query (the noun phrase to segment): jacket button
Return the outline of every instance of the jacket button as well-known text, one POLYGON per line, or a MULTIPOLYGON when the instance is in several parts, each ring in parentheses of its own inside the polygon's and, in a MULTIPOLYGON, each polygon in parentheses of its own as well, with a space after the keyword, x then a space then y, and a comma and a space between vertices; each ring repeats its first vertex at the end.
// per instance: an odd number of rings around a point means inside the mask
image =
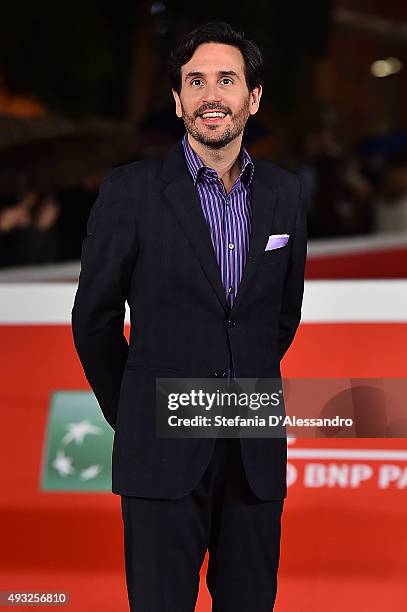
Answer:
POLYGON ((227 322, 228 327, 232 328, 235 327, 236 323, 236 322, 230 319, 227 322))
POLYGON ((219 370, 221 369, 213 371, 213 376, 216 377, 226 377, 227 375, 227 370, 219 370))

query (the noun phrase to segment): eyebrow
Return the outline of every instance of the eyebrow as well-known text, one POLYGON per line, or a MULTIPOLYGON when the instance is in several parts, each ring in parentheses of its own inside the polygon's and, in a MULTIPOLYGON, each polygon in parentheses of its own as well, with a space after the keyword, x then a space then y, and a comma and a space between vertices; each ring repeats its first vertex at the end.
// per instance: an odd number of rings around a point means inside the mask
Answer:
MULTIPOLYGON (((221 70, 223 71, 218 71, 217 74, 219 76, 233 76, 237 78, 238 79, 240 78, 238 74, 235 71, 231 70, 221 70)), ((204 73, 197 71, 191 71, 186 74, 184 79, 185 81, 190 78, 193 77, 205 77, 204 73)))

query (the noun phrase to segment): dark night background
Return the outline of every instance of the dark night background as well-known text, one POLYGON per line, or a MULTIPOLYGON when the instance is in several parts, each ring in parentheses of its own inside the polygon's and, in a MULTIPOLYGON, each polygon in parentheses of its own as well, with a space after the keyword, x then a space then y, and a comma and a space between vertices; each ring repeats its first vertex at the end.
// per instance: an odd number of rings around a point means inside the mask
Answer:
POLYGON ((169 52, 184 33, 209 20, 223 19, 259 44, 265 59, 265 85, 259 112, 246 126, 244 141, 253 156, 267 158, 303 176, 308 189, 309 238, 325 238, 407 230, 407 90, 404 76, 407 59, 406 10, 404 2, 371 0, 254 1, 234 4, 220 0, 196 5, 173 0, 152 2, 120 0, 112 2, 91 0, 84 3, 59 4, 49 1, 25 4, 9 3, 2 7, 0 35, 0 267, 72 260, 78 260, 87 217, 103 174, 113 166, 163 152, 184 133, 183 123, 176 117, 166 67, 169 52))

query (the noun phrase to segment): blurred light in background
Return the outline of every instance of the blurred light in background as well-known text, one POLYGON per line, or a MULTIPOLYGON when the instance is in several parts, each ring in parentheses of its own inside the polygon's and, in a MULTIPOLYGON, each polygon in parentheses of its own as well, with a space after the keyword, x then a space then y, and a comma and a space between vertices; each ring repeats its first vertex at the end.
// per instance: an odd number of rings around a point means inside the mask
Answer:
POLYGON ((394 57, 390 57, 384 60, 377 60, 371 64, 371 73, 376 77, 386 77, 397 73, 401 71, 402 67, 402 62, 394 57))

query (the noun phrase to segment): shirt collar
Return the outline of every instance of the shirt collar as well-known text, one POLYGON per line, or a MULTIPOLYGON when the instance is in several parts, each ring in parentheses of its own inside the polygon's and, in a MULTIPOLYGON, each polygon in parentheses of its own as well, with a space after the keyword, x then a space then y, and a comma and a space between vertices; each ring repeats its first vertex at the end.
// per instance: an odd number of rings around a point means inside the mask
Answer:
MULTIPOLYGON (((186 132, 182 140, 182 144, 187 165, 193 179, 195 185, 201 177, 202 172, 201 168, 208 168, 199 156, 194 150, 189 143, 187 134, 186 132)), ((248 186, 252 179, 254 171, 254 165, 246 148, 242 145, 241 150, 241 159, 242 163, 241 167, 242 169, 239 177, 246 186, 248 186)))

